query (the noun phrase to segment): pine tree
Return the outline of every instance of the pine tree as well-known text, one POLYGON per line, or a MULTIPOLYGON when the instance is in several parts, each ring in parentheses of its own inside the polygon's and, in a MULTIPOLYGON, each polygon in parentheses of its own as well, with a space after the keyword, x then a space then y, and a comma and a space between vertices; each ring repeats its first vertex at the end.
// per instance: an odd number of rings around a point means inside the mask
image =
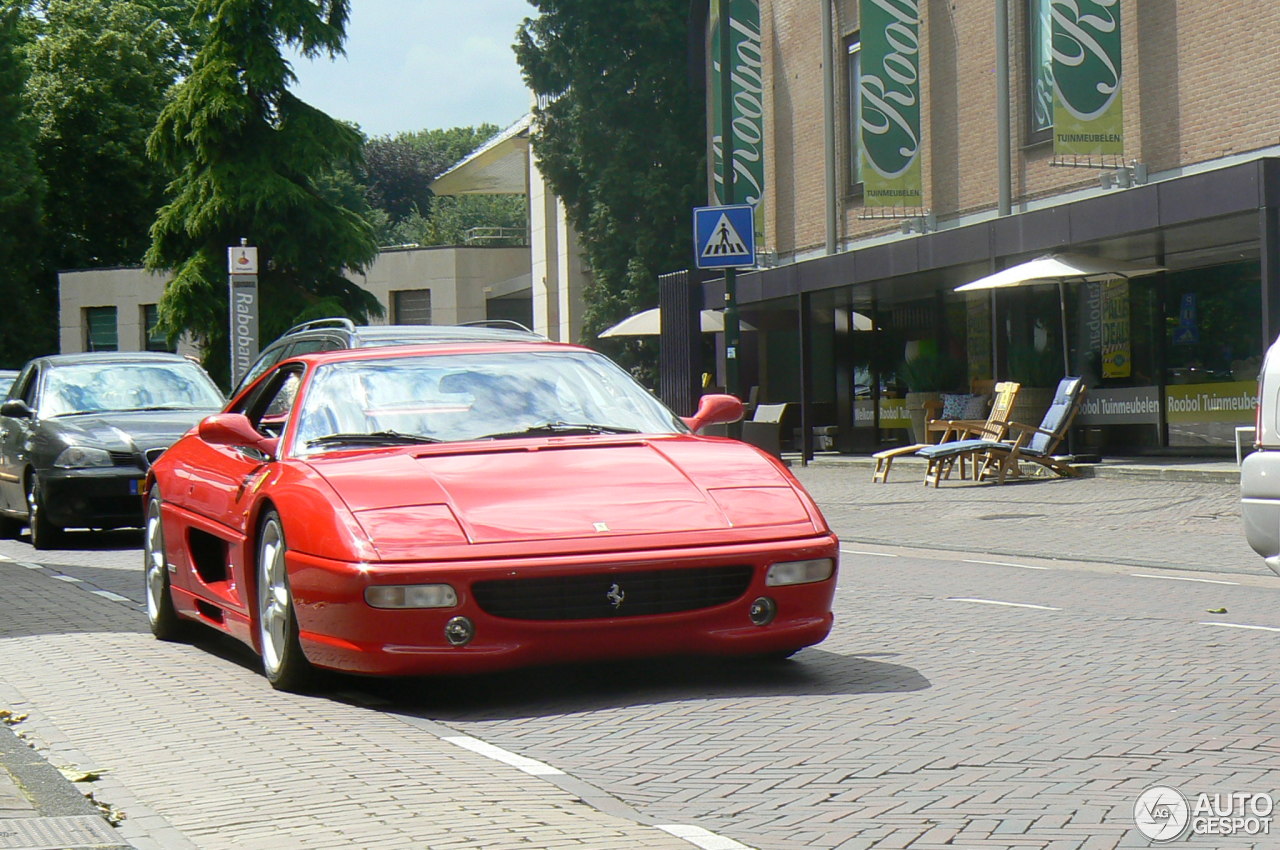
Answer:
POLYGON ((6 306, 0 317, 0 366, 14 369, 30 357, 51 350, 56 344, 56 314, 51 308, 55 296, 48 286, 40 286, 40 209, 43 187, 36 165, 34 150, 35 126, 28 113, 24 92, 28 70, 22 58, 21 10, 11 6, 0 10, 0 294, 6 306))
POLYGON ((177 177, 169 187, 172 200, 159 210, 145 264, 153 270, 172 270, 173 277, 160 304, 161 327, 173 336, 185 328, 205 344, 206 367, 224 381, 227 373, 227 248, 244 239, 258 247, 262 337, 268 340, 296 320, 319 315, 346 314, 360 321, 382 310, 374 298, 346 278, 345 273, 367 269, 378 253, 372 228, 357 214, 333 202, 317 187, 317 180, 336 167, 357 169, 361 144, 359 131, 302 102, 287 90, 295 78, 281 48, 290 45, 307 57, 342 54, 349 0, 198 0, 196 16, 207 21, 205 41, 148 141, 148 152, 177 177))

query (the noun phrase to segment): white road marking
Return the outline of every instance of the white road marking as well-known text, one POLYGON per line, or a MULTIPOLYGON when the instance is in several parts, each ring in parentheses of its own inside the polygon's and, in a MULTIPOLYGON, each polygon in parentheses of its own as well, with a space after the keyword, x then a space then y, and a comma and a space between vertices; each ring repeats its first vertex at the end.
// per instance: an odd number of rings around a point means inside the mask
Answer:
POLYGON ((43 569, 43 565, 35 563, 23 562, 14 562, 21 566, 28 569, 34 570, 38 570, 43 569))
POLYGON ((58 574, 51 577, 57 580, 69 583, 81 583, 81 579, 71 576, 58 574))
POLYGON ((1027 603, 1022 603, 976 598, 970 598, 950 597, 947 601, 967 602, 974 603, 1043 610, 1058 611, 1062 610, 1061 608, 1027 603))
POLYGON ((2 554, 0 554, 0 561, 12 561, 13 559, 9 556, 2 554))
POLYGON ((451 736, 442 738, 447 742, 517 768, 532 775, 559 775, 564 772, 541 762, 521 756, 491 744, 469 736, 451 736))
POLYGON ((901 556, 897 554, 879 552, 873 552, 869 551, 841 548, 839 550, 842 554, 875 556, 891 558, 896 558, 901 556))
POLYGON ((969 563, 987 565, 1004 566, 1035 570, 1049 570, 1050 568, 1042 566, 1013 563, 1011 562, 1002 562, 982 560, 961 559, 962 562, 969 563))
POLYGON ((1206 583, 1224 585, 1238 586, 1239 583, 1231 581, 1186 577, 1157 575, 1151 574, 1129 574, 1133 577, 1178 581, 1206 583))
POLYGON ((1280 627, 1273 627, 1223 622, 1207 621, 1203 621, 1198 624, 1203 625, 1216 626, 1252 630, 1257 630, 1280 633, 1280 627))
POLYGON ((686 841, 704 850, 753 850, 751 848, 734 840, 721 836, 699 827, 679 824, 657 824, 657 828, 686 841))
POLYGON ((112 601, 123 602, 131 602, 128 598, 106 590, 93 590, 89 592, 112 601))

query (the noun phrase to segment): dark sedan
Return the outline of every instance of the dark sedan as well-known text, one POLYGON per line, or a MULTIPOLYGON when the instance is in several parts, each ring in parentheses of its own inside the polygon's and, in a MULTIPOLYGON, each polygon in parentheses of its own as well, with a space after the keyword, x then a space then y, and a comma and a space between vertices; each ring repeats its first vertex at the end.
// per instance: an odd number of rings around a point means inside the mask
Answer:
POLYGON ((153 460, 202 418, 220 409, 224 402, 215 384, 197 364, 177 355, 153 352, 113 353, 51 355, 31 360, 23 369, 0 408, 0 536, 16 537, 24 524, 29 527, 32 545, 39 550, 58 546, 64 528, 75 527, 102 529, 142 525, 139 484, 153 460))

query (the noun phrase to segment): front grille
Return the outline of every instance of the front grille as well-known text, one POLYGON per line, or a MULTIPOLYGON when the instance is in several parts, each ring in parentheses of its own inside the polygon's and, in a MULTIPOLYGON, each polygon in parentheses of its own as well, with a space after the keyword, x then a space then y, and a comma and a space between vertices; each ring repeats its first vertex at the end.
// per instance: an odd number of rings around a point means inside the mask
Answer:
POLYGON ((138 466, 139 462, 137 456, 130 452, 111 451, 109 454, 113 465, 120 467, 138 466))
POLYGON ((740 597, 750 584, 754 568, 748 565, 603 573, 590 575, 494 580, 474 583, 472 590, 478 605, 488 614, 498 617, 529 620, 569 620, 626 617, 682 612, 720 605, 740 597))

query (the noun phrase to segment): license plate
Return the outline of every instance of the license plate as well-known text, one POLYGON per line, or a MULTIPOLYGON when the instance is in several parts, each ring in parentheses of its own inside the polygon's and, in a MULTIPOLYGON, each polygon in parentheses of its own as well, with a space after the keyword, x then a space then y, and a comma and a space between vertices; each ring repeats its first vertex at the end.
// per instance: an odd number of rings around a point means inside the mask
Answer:
POLYGON ((130 494, 134 495, 138 495, 140 493, 141 481, 139 480, 130 480, 129 484, 129 488, 130 494))

